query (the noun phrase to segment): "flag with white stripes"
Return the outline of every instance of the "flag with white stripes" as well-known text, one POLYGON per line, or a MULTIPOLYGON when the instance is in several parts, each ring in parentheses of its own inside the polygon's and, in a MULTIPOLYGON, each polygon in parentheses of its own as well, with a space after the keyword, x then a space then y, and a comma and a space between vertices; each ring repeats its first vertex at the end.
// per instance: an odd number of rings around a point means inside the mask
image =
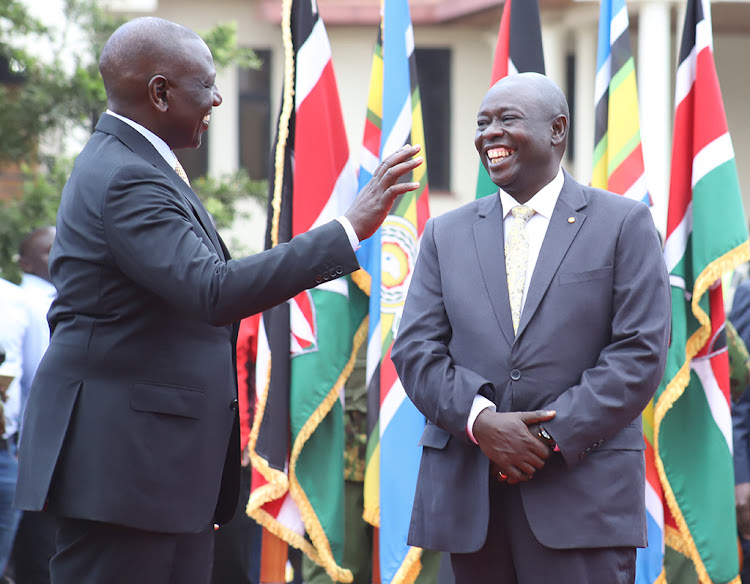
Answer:
POLYGON ((608 190, 651 205, 646 182, 641 143, 635 67, 631 49, 627 8, 624 0, 601 0, 600 8, 596 79, 595 86, 595 143, 593 161, 592 186, 608 190))
MULTIPOLYGON (((406 542, 421 451, 418 443, 425 424, 424 418, 406 396, 390 357, 391 346, 396 335, 422 232, 429 216, 427 171, 424 163, 403 180, 420 182, 420 189, 405 194, 396 201, 391 212, 375 235, 365 242, 357 255, 365 273, 359 281, 370 294, 369 329, 367 364, 369 433, 365 477, 365 519, 379 528, 379 565, 382 584, 414 582, 421 568, 421 549, 409 547, 406 542)), ((369 179, 380 162, 406 143, 425 145, 419 88, 414 51, 414 37, 407 0, 385 0, 380 34, 373 58, 368 107, 359 180, 361 188, 369 179)))
MULTIPOLYGON (((593 160, 592 186, 651 204, 646 184, 640 134, 636 78, 629 33, 629 20, 625 0, 601 0, 600 6, 596 80, 595 85, 595 144, 593 160)), ((644 438, 646 445, 646 498, 648 534, 648 548, 637 549, 636 584, 653 584, 661 572, 663 558, 664 502, 653 450, 653 400, 643 413, 644 438)))
MULTIPOLYGON (((490 87, 502 78, 515 73, 532 72, 545 73, 544 61, 538 0, 505 0, 493 64, 490 87)), ((480 162, 476 193, 477 199, 497 192, 497 187, 491 180, 484 166, 480 162)))
MULTIPOLYGON (((252 491, 246 512, 276 536, 301 550, 326 570, 332 581, 352 582, 352 572, 342 568, 344 541, 344 450, 343 387, 353 367, 358 348, 366 337, 367 297, 348 277, 338 278, 334 274, 322 284, 265 313, 260 327, 256 368, 257 406, 250 444, 253 473, 252 491)), ((286 1, 282 24, 285 49, 285 83, 275 151, 275 170, 270 187, 267 247, 272 247, 344 214, 357 193, 356 171, 349 159, 349 152, 327 34, 314 0, 286 1)))
POLYGON ((666 501, 664 575, 668 583, 699 581, 703 584, 739 583, 732 452, 729 375, 721 276, 750 258, 747 230, 732 146, 714 61, 709 0, 688 0, 675 87, 675 115, 667 230, 664 251, 672 288, 672 335, 665 376, 655 396, 654 433, 657 466, 666 501), (685 579, 685 568, 692 572, 692 579, 685 579))

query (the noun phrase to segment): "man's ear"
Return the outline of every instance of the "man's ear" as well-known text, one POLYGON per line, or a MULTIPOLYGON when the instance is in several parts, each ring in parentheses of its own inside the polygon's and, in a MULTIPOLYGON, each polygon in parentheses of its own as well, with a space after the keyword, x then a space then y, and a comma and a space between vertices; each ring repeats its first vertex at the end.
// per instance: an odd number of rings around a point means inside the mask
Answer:
POLYGON ((169 106, 167 96, 169 85, 168 80, 162 75, 156 75, 149 80, 148 91, 149 100, 158 111, 163 113, 167 111, 169 106))
POLYGON ((568 127, 568 118, 564 115, 560 114, 552 121, 552 144, 557 147, 559 144, 564 143, 567 137, 568 127))

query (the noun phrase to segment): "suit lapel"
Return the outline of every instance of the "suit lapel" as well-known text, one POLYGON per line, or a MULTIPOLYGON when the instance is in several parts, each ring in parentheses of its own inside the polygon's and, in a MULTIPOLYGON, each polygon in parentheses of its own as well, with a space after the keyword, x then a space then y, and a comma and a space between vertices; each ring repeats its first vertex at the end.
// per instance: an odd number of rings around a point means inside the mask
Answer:
POLYGON ((225 261, 227 257, 224 252, 223 244, 220 240, 207 211, 193 190, 179 177, 174 170, 145 137, 132 127, 111 115, 103 114, 96 126, 96 130, 110 134, 116 137, 135 153, 160 170, 171 179, 177 189, 192 209, 194 215, 208 237, 216 253, 225 261))
POLYGON ((587 204, 579 184, 565 172, 565 181, 551 218, 529 286, 527 296, 522 313, 518 331, 516 336, 520 336, 533 316, 568 250, 587 216, 579 211, 587 204))
POLYGON ((503 212, 498 195, 483 200, 479 210, 480 219, 474 224, 474 235, 481 271, 498 324, 509 345, 513 344, 515 336, 512 323, 504 258, 503 212))

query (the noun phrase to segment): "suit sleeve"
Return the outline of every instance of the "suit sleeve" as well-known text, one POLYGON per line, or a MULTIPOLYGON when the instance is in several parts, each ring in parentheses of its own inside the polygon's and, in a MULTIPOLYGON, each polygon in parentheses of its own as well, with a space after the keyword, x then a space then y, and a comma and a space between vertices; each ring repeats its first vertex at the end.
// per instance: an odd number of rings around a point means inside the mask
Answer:
POLYGON ((171 304, 214 325, 222 325, 270 308, 323 281, 346 275, 359 267, 344 228, 339 222, 333 221, 264 252, 240 259, 224 261, 206 245, 201 236, 195 232, 188 209, 179 203, 180 196, 165 176, 155 168, 140 166, 118 168, 110 181, 102 212, 105 235, 116 264, 128 278, 163 298, 171 304))
POLYGON ((407 394, 421 413, 429 420, 462 440, 467 441, 466 425, 474 398, 483 391, 483 387, 492 385, 488 380, 470 370, 455 364, 449 353, 448 344, 451 338, 451 326, 443 303, 440 264, 434 239, 434 221, 429 219, 425 227, 418 257, 392 353, 392 359, 407 394))
POLYGON ((568 465, 574 465, 588 452, 611 437, 637 418, 653 396, 661 380, 665 367, 671 317, 671 305, 668 275, 654 225, 646 205, 639 204, 632 207, 622 223, 616 245, 612 297, 611 341, 601 352, 594 367, 584 371, 578 384, 566 390, 545 407, 557 412, 557 417, 543 424, 557 443, 568 465))

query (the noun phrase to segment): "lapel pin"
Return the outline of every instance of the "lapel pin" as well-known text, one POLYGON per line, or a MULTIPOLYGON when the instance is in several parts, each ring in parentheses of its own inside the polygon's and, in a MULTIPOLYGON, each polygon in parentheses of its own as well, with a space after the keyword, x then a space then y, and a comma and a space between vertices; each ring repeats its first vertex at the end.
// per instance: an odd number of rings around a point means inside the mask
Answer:
POLYGON ((571 216, 571 217, 568 218, 568 223, 572 224, 573 223, 574 223, 576 219, 574 219, 576 218, 571 216))

